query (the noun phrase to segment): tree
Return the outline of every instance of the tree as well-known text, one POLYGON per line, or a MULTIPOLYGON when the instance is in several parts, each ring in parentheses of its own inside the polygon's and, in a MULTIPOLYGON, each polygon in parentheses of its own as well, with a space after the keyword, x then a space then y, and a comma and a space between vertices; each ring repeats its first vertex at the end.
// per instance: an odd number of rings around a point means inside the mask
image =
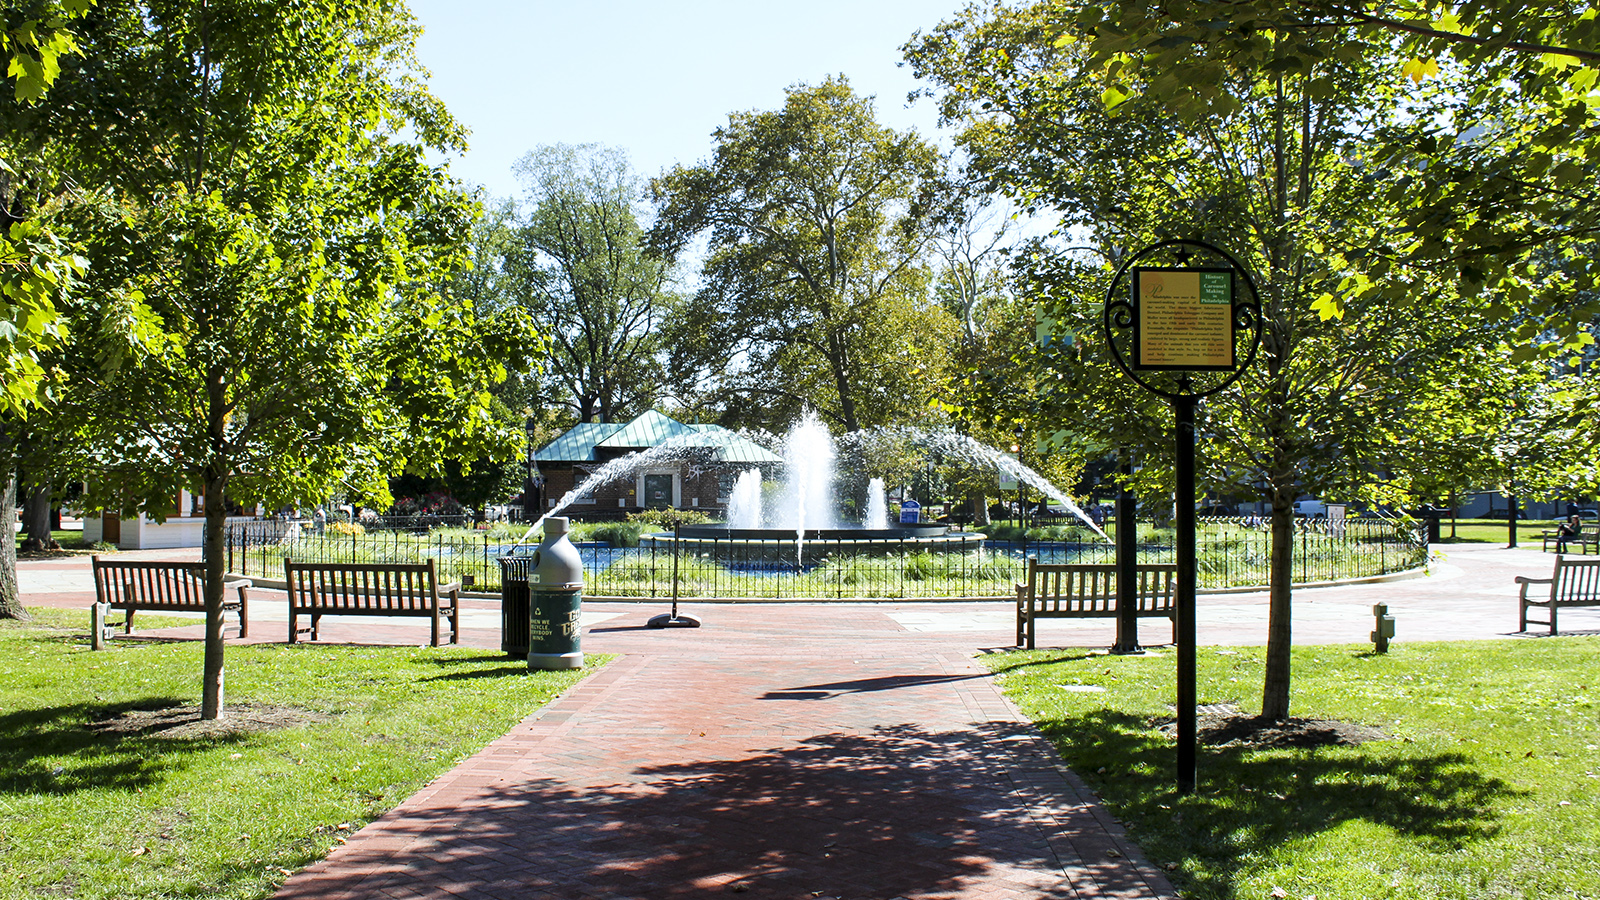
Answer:
POLYGON ((85 236, 91 281, 66 355, 55 422, 83 452, 73 463, 90 478, 89 505, 165 516, 180 488, 204 496, 207 625, 202 717, 224 713, 224 678, 221 607, 225 516, 231 505, 277 504, 324 496, 336 487, 383 499, 390 470, 434 470, 444 459, 512 453, 517 440, 489 416, 487 388, 505 375, 505 362, 526 356, 526 319, 514 314, 483 319, 438 292, 458 262, 475 206, 425 159, 425 151, 459 145, 459 128, 410 77, 415 26, 399 8, 377 0, 329 5, 176 0, 160 3, 106 2, 83 21, 84 59, 65 68, 50 101, 25 123, 63 177, 99 185, 101 202, 82 207, 76 228, 85 236))
MULTIPOLYGON (((53 223, 54 206, 33 204, 18 183, 29 166, 13 143, 0 141, 0 536, 0 618, 18 619, 27 617, 18 597, 14 533, 16 503, 14 469, 17 424, 27 412, 45 400, 45 372, 39 357, 55 345, 62 333, 58 306, 71 286, 81 264, 53 223)), ((5 78, 12 82, 11 97, 0 103, 10 114, 43 98, 59 74, 61 58, 78 51, 71 24, 87 10, 90 0, 36 1, 0 3, 0 61, 5 61, 5 78)))
POLYGON ((1150 3, 1141 0, 1079 5, 1040 25, 1039 42, 1070 41, 1086 55, 1086 67, 1112 106, 1137 93, 1185 123, 1231 112, 1238 99, 1221 86, 1240 72, 1286 71, 1332 61, 1391 60, 1382 77, 1391 89, 1409 80, 1416 105, 1370 133, 1371 166, 1387 174, 1381 196, 1395 208, 1389 242, 1346 261, 1354 276, 1344 292, 1317 299, 1324 315, 1341 315, 1346 297, 1374 295, 1403 304, 1410 295, 1394 286, 1393 270, 1410 266, 1459 283, 1464 294, 1491 293, 1500 318, 1527 311, 1519 336, 1526 358, 1544 336, 1546 352, 1588 344, 1588 326, 1600 309, 1592 290, 1600 270, 1580 245, 1600 235, 1600 117, 1595 100, 1600 94, 1600 13, 1589 3, 1566 0, 1498 0, 1463 5, 1421 0, 1379 3, 1328 0, 1150 3), (1567 263, 1560 272, 1532 264, 1542 250, 1552 250, 1567 263))
POLYGON ((658 328, 672 301, 668 288, 673 268, 643 245, 644 232, 634 211, 644 189, 622 152, 597 145, 557 145, 538 147, 516 165, 531 208, 515 233, 512 251, 518 292, 551 341, 548 377, 561 387, 580 422, 623 420, 649 408, 659 394, 662 376, 657 358, 658 328))
MULTIPOLYGON (((1272 506, 1271 606, 1262 714, 1280 718, 1288 714, 1293 501, 1302 493, 1373 496, 1373 468, 1390 458, 1389 436, 1416 423, 1406 402, 1452 365, 1460 350, 1502 339, 1485 321, 1483 307, 1428 270, 1391 271, 1381 293, 1353 288, 1362 273, 1343 263, 1387 247, 1388 231, 1402 211, 1373 201, 1386 179, 1370 153, 1370 134, 1402 113, 1405 97, 1394 88, 1404 61, 1384 53, 1377 39, 1360 45, 1267 29, 1258 35, 1266 60, 1259 68, 1229 67, 1188 86, 1206 100, 1203 114, 1178 120, 1147 86, 1165 74, 1158 66, 1116 73, 1129 87, 1106 88, 1097 48, 1110 37, 1090 29, 1095 4, 1044 2, 1023 9, 971 12, 907 47, 915 71, 943 86, 942 115, 969 123, 961 138, 980 174, 1027 206, 1060 209, 1068 223, 1088 227, 1106 257, 1169 237, 1201 238, 1234 250, 1256 274, 1265 321, 1260 360, 1234 389, 1211 398, 1202 408, 1200 457, 1218 477, 1210 487, 1233 493, 1260 484, 1272 506), (1331 296, 1346 310, 1341 321, 1324 314, 1331 296), (1405 305, 1384 302, 1394 292, 1406 295, 1405 305)), ((1070 319, 1070 309, 1053 309, 1052 316, 1070 319)))
POLYGON ((939 174, 938 153, 914 134, 900 134, 876 123, 871 100, 857 97, 844 78, 791 88, 781 111, 735 113, 714 134, 713 160, 695 167, 677 167, 652 184, 661 209, 652 240, 676 254, 700 234, 710 238, 703 285, 677 335, 693 353, 679 365, 701 372, 719 373, 718 388, 725 398, 760 398, 761 426, 791 422, 808 406, 846 432, 926 414, 943 353, 956 323, 928 297, 929 270, 924 260, 929 232, 927 193, 939 174))

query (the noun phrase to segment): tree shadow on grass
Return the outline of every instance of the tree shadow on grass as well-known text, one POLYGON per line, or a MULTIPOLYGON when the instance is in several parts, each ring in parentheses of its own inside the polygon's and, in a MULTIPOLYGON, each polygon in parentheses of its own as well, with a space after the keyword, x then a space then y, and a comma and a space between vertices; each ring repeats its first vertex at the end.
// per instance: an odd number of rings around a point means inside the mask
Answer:
MULTIPOLYGON (((1050 666, 1062 663, 1087 660, 1106 656, 1104 652, 1090 652, 1086 651, 1075 655, 1067 655, 1063 652, 1042 656, 1036 659, 1017 662, 1009 662, 991 667, 992 674, 999 675, 1038 666, 1050 666)), ((1007 654, 1025 652, 1013 647, 1002 648, 997 652, 1007 654)))
POLYGON ((1181 797, 1175 793, 1175 746, 1141 717, 1104 709, 1037 723, 1070 765, 1096 789, 1154 861, 1181 863, 1177 882, 1189 881, 1195 896, 1235 898, 1237 882, 1254 859, 1268 859, 1275 848, 1359 820, 1381 825, 1414 842, 1447 851, 1496 836, 1499 830, 1497 810, 1505 801, 1527 795, 1502 779, 1483 774, 1466 755, 1450 753, 1408 755, 1337 748, 1269 750, 1237 746, 1199 748, 1197 792, 1181 797))
POLYGON ((0 794, 68 794, 81 790, 131 790, 147 787, 159 781, 167 771, 182 766, 184 757, 243 739, 244 733, 223 731, 194 737, 174 736, 164 728, 121 730, 96 726, 130 713, 170 710, 185 706, 189 701, 171 697, 152 697, 116 704, 80 703, 29 709, 0 715, 0 794))
MULTIPOLYGON (((704 897, 736 892, 750 898, 886 898, 954 895, 989 880, 1036 898, 1078 897, 1083 886, 1062 877, 1062 856, 1071 852, 1048 831, 1070 819, 1048 799, 1055 756, 1027 725, 995 721, 959 731, 933 731, 910 725, 880 727, 866 734, 823 734, 783 747, 634 768, 580 745, 552 753, 537 779, 516 784, 490 783, 465 800, 411 809, 360 834, 330 863, 326 877, 292 879, 279 899, 294 900, 354 889, 368 896, 476 888, 488 894, 530 896, 704 897), (1028 803, 1037 790, 1055 813, 1041 817, 1028 803), (1018 792, 1019 772, 1029 787, 1018 792)), ((1100 851, 1075 872, 1122 892, 1140 883, 1125 848, 1116 854, 1100 851)), ((1082 813, 1087 834, 1071 841, 1106 841, 1091 812, 1082 813)))
POLYGON ((469 670, 453 671, 427 677, 423 681, 458 681, 529 676, 530 672, 526 662, 505 662, 505 657, 499 657, 505 664, 491 668, 469 670))

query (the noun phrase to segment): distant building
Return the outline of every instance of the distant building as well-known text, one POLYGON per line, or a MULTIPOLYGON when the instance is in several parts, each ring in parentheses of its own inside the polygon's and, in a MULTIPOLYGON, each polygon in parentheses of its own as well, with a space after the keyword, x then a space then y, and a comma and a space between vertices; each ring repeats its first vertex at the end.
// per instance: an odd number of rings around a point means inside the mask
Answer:
MULTIPOLYGON (((204 497, 183 490, 174 500, 174 506, 163 522, 158 523, 146 513, 127 517, 116 511, 86 512, 83 519, 83 539, 86 544, 105 542, 126 550, 202 547, 204 531, 204 497)), ((253 515, 229 516, 228 522, 249 521, 253 515)))
POLYGON ((781 466, 782 458, 732 431, 717 425, 686 425, 652 409, 628 423, 580 423, 535 452, 534 458, 543 479, 543 509, 551 508, 608 463, 635 453, 644 454, 659 450, 657 457, 629 470, 623 477, 600 484, 566 509, 576 515, 670 507, 718 513, 724 508, 737 475, 745 469, 781 466))

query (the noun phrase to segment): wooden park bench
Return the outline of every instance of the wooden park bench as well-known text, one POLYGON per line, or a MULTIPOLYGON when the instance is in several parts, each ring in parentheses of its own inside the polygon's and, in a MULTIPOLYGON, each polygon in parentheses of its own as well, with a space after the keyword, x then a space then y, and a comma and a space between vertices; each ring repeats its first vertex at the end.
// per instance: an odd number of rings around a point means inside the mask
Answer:
MULTIPOLYGON (((1600 553, 1600 526, 1583 526, 1578 535, 1566 537, 1564 541, 1569 547, 1575 543, 1578 547, 1580 552, 1588 553, 1588 548, 1593 548, 1600 553)), ((1560 546, 1563 541, 1559 531, 1546 531, 1541 534, 1543 542, 1543 548, 1547 553, 1554 544, 1559 552, 1563 552, 1560 546)))
POLYGON ((459 643, 460 583, 438 584, 435 559, 430 558, 424 563, 297 563, 286 557, 284 561, 289 603, 289 643, 295 643, 300 635, 308 633, 316 641, 321 617, 329 615, 429 617, 432 625, 431 645, 437 647, 440 643, 441 623, 448 620, 450 643, 459 643), (298 628, 298 617, 309 614, 311 622, 310 628, 298 628))
MULTIPOLYGON (((92 648, 101 650, 111 627, 122 624, 125 634, 131 634, 135 612, 140 611, 205 613, 205 566, 204 562, 131 560, 104 560, 96 554, 91 559, 97 601, 92 610, 92 648), (120 623, 109 623, 106 618, 111 609, 124 612, 124 620, 120 623)), ((249 579, 225 580, 224 589, 237 589, 236 599, 230 600, 224 594, 223 611, 235 613, 238 618, 240 639, 248 636, 248 589, 252 583, 249 579)))
POLYGON ((1563 608, 1600 606, 1600 559, 1572 560, 1557 554, 1552 578, 1534 578, 1517 575, 1514 580, 1521 585, 1519 597, 1520 623, 1519 631, 1527 632, 1529 624, 1548 625, 1551 635, 1557 634, 1557 612, 1563 608), (1548 609, 1548 621, 1529 620, 1529 607, 1543 607, 1548 609), (1530 599, 1530 585, 1549 585, 1548 593, 1538 589, 1530 599))
MULTIPOLYGON (((1035 647, 1035 620, 1042 618, 1113 618, 1117 616, 1116 587, 1118 566, 1114 565, 1062 564, 1042 564, 1030 556, 1027 569, 1027 584, 1017 584, 1017 646, 1035 647)), ((1167 617, 1175 622, 1176 564, 1147 564, 1137 566, 1138 584, 1135 596, 1137 617, 1167 617)))

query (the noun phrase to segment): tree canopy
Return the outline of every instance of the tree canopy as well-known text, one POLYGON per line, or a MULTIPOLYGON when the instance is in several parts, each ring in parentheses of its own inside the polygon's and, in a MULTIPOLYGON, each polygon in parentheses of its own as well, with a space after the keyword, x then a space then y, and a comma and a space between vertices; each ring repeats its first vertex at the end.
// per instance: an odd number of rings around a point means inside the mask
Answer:
POLYGON ((858 97, 843 78, 790 89, 782 110, 736 113, 714 135, 713 159, 695 167, 678 167, 653 182, 654 195, 663 207, 652 236, 658 245, 677 253, 699 234, 709 237, 703 284, 679 332, 680 369, 719 373, 715 388, 726 396, 756 398, 769 426, 796 420, 802 408, 814 408, 834 426, 848 431, 905 418, 908 411, 926 410, 944 350, 956 324, 928 295, 929 190, 941 172, 938 153, 915 134, 900 134, 877 123, 870 99, 858 97))
POLYGON ((1347 297, 1372 295, 1405 304, 1425 279, 1450 277, 1464 294, 1487 293, 1502 317, 1518 315, 1524 357, 1541 341, 1552 350, 1589 344, 1588 324, 1600 312, 1591 290, 1598 275, 1592 250, 1600 225, 1600 57, 1596 7, 1580 0, 1487 0, 1457 4, 1426 0, 1378 3, 1325 0, 1155 3, 1121 0, 1065 7, 1036 21, 1034 46, 1079 53, 1103 103, 1112 110, 1136 94, 1161 105, 1175 121, 1192 124, 1235 112, 1242 101, 1227 85, 1242 74, 1267 73, 1306 77, 1313 93, 1340 89, 1325 76, 1330 66, 1392 59, 1377 87, 1412 95, 1369 135, 1369 163, 1393 212, 1385 242, 1342 261, 1351 271, 1343 290, 1317 298, 1322 315, 1341 316, 1347 297), (1558 257, 1562 266, 1539 265, 1541 256, 1558 257))
MULTIPOLYGON (((1354 263, 1389 252, 1393 229, 1410 207, 1387 192, 1387 177, 1372 138, 1410 109, 1399 79, 1405 65, 1382 36, 1303 33, 1265 27, 1251 39, 1262 59, 1184 82, 1198 97, 1185 110, 1163 64, 1107 61, 1099 47, 1120 33, 1100 18, 1101 5, 1050 0, 1025 7, 969 11, 907 47, 913 67, 941 87, 942 113, 967 125, 958 141, 970 152, 976 173, 1031 208, 1059 210, 1066 222, 1087 228, 1102 257, 1112 264, 1134 249, 1172 237, 1199 239, 1233 250, 1256 276, 1265 322, 1260 360, 1234 388, 1204 403, 1200 448, 1215 487, 1231 493, 1260 490, 1273 509, 1272 612, 1262 709, 1268 715, 1287 715, 1293 501, 1303 493, 1374 498, 1386 462, 1396 464, 1394 435, 1432 427, 1410 403, 1466 349, 1499 343, 1501 333, 1487 326, 1487 304, 1426 266, 1390 275, 1379 292, 1354 286, 1374 270, 1354 263), (1343 311, 1342 320, 1325 314, 1331 303, 1343 311)), ((1114 378, 1091 330, 1079 339, 1094 350, 1060 360, 1080 380, 1114 378)), ((1077 419, 1127 433, 1123 416, 1098 408, 1080 410, 1077 419)), ((1078 388, 1068 395, 1074 403, 1112 403, 1127 390, 1078 388)), ((1046 305, 1049 318, 1065 322, 1089 318, 1065 306, 1046 305)), ((1045 300, 1073 302, 1090 291, 1045 292, 1045 300)), ((1162 25, 1125 38, 1141 48, 1162 25)), ((1051 276, 1034 265, 1034 283, 1048 283, 1051 276)), ((1061 268, 1060 277, 1083 278, 1076 266, 1061 268)))
POLYGON ((525 187, 528 207, 516 227, 509 257, 514 293, 543 327, 551 346, 546 377, 553 387, 546 394, 570 406, 577 421, 622 421, 647 409, 660 396, 663 376, 659 359, 659 331, 677 299, 669 292, 672 267, 646 247, 637 209, 645 190, 621 151, 594 145, 552 145, 535 148, 515 168, 525 187))
POLYGON ((72 182, 96 185, 96 192, 69 212, 89 262, 48 425, 72 436, 75 470, 90 478, 90 506, 167 515, 180 488, 205 497, 208 622, 203 716, 218 717, 224 708, 221 624, 222 526, 229 506, 314 501, 336 489, 382 499, 392 470, 433 471, 449 459, 511 455, 520 435, 491 414, 488 389, 527 356, 528 322, 515 310, 483 317, 440 293, 462 256, 476 207, 425 154, 459 144, 461 130, 415 80, 411 44, 417 29, 402 8, 381 0, 337 4, 175 1, 101 3, 81 21, 82 57, 67 62, 49 97, 13 121, 13 140, 38 148, 38 190, 72 182))

